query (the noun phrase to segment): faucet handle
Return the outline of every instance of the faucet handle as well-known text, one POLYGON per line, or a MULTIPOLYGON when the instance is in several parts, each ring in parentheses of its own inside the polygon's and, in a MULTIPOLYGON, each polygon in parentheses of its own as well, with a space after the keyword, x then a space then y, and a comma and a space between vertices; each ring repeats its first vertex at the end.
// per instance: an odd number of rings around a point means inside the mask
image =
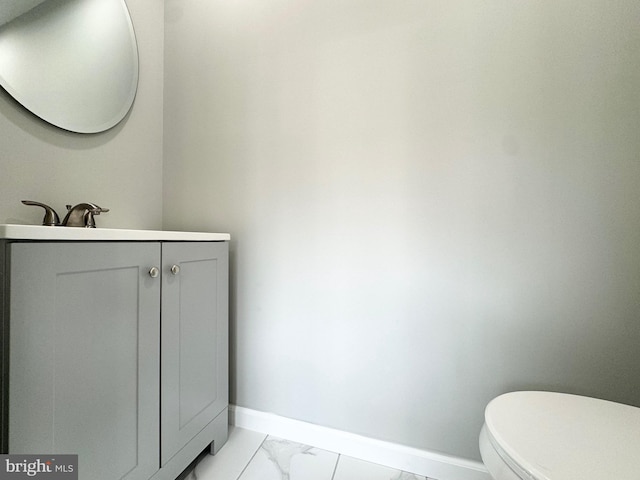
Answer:
POLYGON ((97 205, 89 203, 87 210, 85 214, 85 228, 95 228, 96 226, 94 218, 95 215, 100 215, 100 213, 104 213, 109 212, 109 209, 101 207, 97 205))
POLYGON ((104 213, 109 212, 109 209, 107 208, 103 208, 93 204, 89 204, 94 206, 88 210, 94 215, 99 215, 100 213, 104 213))
POLYGON ((51 207, 45 204, 38 202, 27 200, 22 200, 23 204, 31 206, 37 206, 41 207, 45 209, 45 214, 43 220, 42 225, 47 226, 56 226, 60 225, 60 220, 58 215, 55 210, 51 207))

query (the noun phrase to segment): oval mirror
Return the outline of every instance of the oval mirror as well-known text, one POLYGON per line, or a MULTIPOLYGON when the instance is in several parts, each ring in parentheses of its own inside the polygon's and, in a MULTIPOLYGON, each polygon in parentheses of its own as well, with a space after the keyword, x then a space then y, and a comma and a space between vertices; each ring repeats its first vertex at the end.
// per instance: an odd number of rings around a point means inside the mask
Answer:
POLYGON ((22 105, 40 118, 62 129, 82 133, 94 133, 108 130, 122 120, 129 110, 135 97, 138 80, 138 54, 133 26, 124 0, 0 0, 0 85, 22 105))

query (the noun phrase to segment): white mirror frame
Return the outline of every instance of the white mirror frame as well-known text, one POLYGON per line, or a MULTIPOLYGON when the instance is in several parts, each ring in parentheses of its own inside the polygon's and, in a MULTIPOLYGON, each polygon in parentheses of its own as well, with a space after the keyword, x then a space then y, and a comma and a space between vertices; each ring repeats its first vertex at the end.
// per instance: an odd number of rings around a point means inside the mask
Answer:
POLYGON ((0 85, 28 110, 49 123, 66 130, 81 133, 96 133, 110 129, 125 117, 132 105, 136 94, 138 79, 138 53, 133 25, 124 0, 0 0, 0 85))

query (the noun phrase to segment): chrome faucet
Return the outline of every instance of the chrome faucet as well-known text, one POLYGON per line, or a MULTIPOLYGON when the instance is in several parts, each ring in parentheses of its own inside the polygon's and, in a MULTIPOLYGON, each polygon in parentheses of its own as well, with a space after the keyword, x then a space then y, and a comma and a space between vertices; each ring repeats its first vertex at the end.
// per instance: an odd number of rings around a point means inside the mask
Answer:
POLYGON ((46 226, 62 226, 75 227, 96 228, 94 216, 99 214, 108 212, 110 209, 103 208, 91 203, 81 203, 73 207, 70 205, 66 205, 68 212, 61 223, 59 217, 54 208, 42 203, 23 199, 22 204, 29 205, 38 206, 45 209, 45 214, 42 224, 46 226))
POLYGON ((81 203, 72 207, 71 205, 66 205, 68 212, 62 222, 61 226, 76 227, 95 228, 96 226, 94 216, 99 214, 108 212, 109 210, 90 203, 81 203))

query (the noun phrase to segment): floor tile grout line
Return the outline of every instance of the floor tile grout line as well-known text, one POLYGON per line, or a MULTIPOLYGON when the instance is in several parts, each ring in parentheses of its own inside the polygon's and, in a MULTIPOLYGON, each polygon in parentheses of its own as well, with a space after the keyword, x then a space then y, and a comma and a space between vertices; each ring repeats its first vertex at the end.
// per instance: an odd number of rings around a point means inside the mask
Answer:
POLYGON ((265 436, 260 444, 249 460, 244 467, 240 473, 237 477, 236 480, 240 480, 242 476, 248 467, 262 447, 264 443, 267 439, 269 435, 265 433, 265 436))
POLYGON ((340 460, 342 456, 341 454, 337 454, 337 458, 336 462, 332 475, 331 480, 335 480, 335 476, 337 471, 340 460))

